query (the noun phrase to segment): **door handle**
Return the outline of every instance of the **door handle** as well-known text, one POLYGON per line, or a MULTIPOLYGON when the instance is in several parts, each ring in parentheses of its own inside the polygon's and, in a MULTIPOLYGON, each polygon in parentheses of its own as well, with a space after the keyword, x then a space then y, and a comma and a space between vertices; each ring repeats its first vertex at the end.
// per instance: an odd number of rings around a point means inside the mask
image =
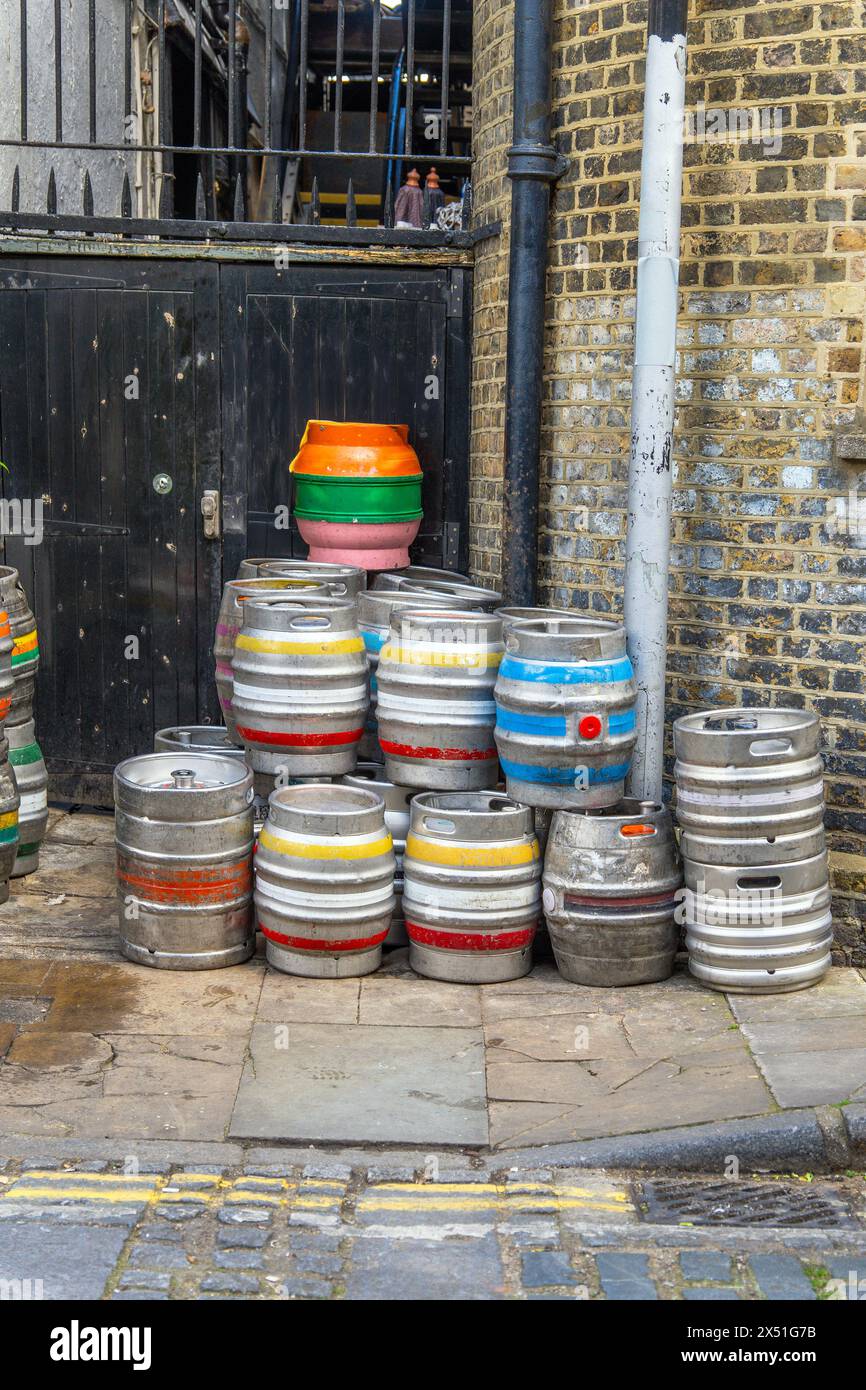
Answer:
POLYGON ((203 520, 203 534, 206 539, 218 539, 220 535, 220 494, 218 490, 208 489, 203 492, 201 500, 201 512, 203 520))

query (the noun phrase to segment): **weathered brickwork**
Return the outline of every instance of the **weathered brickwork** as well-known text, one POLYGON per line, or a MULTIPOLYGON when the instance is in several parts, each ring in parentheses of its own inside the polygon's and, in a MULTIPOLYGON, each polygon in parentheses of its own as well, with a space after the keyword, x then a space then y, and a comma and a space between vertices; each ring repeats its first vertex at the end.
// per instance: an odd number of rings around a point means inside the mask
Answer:
MULTIPOLYGON (((840 951, 866 960, 866 466, 836 461, 834 439, 864 405, 863 319, 866 266, 866 5, 691 0, 684 185, 669 671, 669 715, 706 705, 806 705, 820 712, 826 729, 828 814, 840 951)), ((540 545, 541 600, 601 614, 621 612, 646 4, 558 2, 554 41, 554 140, 573 163, 554 194, 549 262, 540 545)), ((473 440, 473 566, 480 578, 499 574, 506 250, 489 244, 478 258, 473 440)), ((479 150, 476 207, 480 220, 508 214, 502 178, 507 140, 511 8, 484 4, 477 25, 475 136, 479 150)))

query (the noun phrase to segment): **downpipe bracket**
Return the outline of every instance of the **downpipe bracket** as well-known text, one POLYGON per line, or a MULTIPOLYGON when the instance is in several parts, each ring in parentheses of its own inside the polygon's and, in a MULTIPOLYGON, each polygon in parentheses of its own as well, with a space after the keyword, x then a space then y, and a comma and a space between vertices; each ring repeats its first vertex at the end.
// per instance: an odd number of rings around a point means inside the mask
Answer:
POLYGON ((554 182, 560 179, 571 168, 571 161, 557 150, 554 146, 529 142, 519 142, 511 146, 508 151, 507 175, 512 180, 531 179, 554 182))

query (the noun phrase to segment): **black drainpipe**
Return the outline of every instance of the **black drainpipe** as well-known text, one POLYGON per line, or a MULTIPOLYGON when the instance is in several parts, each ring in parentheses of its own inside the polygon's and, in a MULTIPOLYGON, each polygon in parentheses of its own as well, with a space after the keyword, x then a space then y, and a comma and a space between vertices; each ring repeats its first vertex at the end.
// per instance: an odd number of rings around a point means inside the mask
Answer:
POLYGON ((514 35, 514 101, 513 144, 508 153, 508 175, 512 181, 507 347, 502 584, 505 603, 531 607, 536 599, 538 539, 537 534, 545 288, 550 187, 569 165, 551 145, 551 58, 552 0, 515 0, 514 35))

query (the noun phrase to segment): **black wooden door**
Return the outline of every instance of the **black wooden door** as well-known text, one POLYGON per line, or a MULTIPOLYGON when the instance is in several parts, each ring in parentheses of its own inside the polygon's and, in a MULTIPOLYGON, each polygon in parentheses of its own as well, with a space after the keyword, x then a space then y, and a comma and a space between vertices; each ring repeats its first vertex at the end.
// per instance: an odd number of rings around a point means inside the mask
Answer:
POLYGON ((469 556, 467 535, 469 383, 469 273, 463 270, 301 265, 281 270, 265 264, 222 268, 225 571, 233 574, 244 554, 307 554, 294 525, 288 533, 277 525, 291 500, 288 466, 310 418, 407 423, 424 472, 424 518, 412 555, 416 561, 463 569, 469 556))
POLYGON ((203 536, 200 502, 204 488, 220 489, 218 266, 188 262, 49 257, 36 260, 8 259, 0 269, 0 451, 4 497, 43 501, 44 539, 31 546, 22 535, 5 535, 6 562, 18 566, 37 616, 41 653, 36 730, 51 770, 54 796, 110 804, 110 773, 121 758, 151 749, 156 728, 216 715, 210 649, 219 596, 220 547, 203 536))

